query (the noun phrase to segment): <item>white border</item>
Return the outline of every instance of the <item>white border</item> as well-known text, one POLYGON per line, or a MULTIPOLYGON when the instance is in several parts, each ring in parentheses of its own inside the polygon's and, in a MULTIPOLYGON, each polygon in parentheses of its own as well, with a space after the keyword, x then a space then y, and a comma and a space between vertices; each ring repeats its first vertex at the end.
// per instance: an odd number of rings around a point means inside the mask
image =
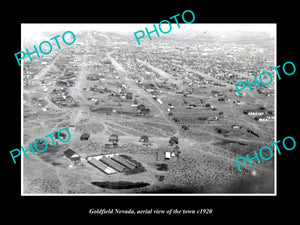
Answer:
MULTIPOLYGON (((24 145, 23 140, 24 142, 23 137, 24 132, 23 125, 24 125, 23 120, 24 120, 23 113, 23 99, 24 101, 23 90, 24 86, 23 81, 23 64, 21 61, 21 146, 23 146, 24 145)), ((21 196, 24 195, 23 184, 23 154, 21 154, 21 196)), ((23 47, 22 30, 22 23, 21 25, 21 49, 25 49, 23 47)), ((21 149, 20 150, 21 152, 21 149)))
MULTIPOLYGON (((21 196, 277 196, 277 151, 275 151, 275 145, 274 147, 274 162, 274 193, 228 193, 230 194, 222 193, 202 193, 170 194, 165 193, 161 194, 122 194, 118 193, 114 194, 110 193, 104 194, 24 194, 23 183, 23 154, 21 154, 21 196)), ((121 25, 122 29, 120 32, 128 32, 128 27, 123 25, 129 25, 132 29, 129 31, 133 33, 143 28, 144 30, 145 24, 86 24, 47 24, 49 23, 38 24, 21 23, 21 49, 23 49, 23 38, 24 30, 25 26, 30 25, 38 25, 44 28, 46 24, 51 27, 53 25, 57 31, 57 26, 61 26, 62 30, 68 30, 68 28, 75 32, 75 30, 84 30, 95 29, 95 27, 100 25, 104 27, 104 31, 115 31, 115 27, 113 30, 109 30, 115 26, 121 25), (77 28, 73 29, 74 25, 77 28)), ((270 27, 272 25, 276 25, 271 30, 273 31, 275 36, 274 57, 275 67, 277 64, 277 23, 264 23, 260 24, 254 23, 228 23, 224 24, 210 23, 208 24, 194 23, 201 26, 206 30, 210 28, 208 27, 214 25, 214 26, 219 25, 221 30, 226 30, 226 25, 239 25, 238 30, 248 30, 247 28, 258 30, 258 26, 264 25, 260 31, 266 31, 266 27, 270 27)), ((23 73, 23 63, 21 63, 21 143, 23 147, 23 136, 24 132, 23 127, 23 73)), ((274 111, 275 115, 274 122, 274 138, 277 142, 277 76, 275 76, 275 101, 275 107, 274 111)), ((186 24, 180 24, 181 27, 187 27, 181 30, 186 32, 191 29, 191 30, 195 29, 191 26, 186 26, 186 24)), ((28 34, 33 35, 34 31, 31 30, 28 34)), ((36 31, 41 33, 41 30, 37 28, 36 31)))
MULTIPOLYGON (((278 141, 277 140, 277 77, 275 74, 275 82, 274 86, 275 94, 274 93, 275 97, 274 103, 275 107, 274 111, 275 115, 274 122, 274 142, 278 141)), ((274 150, 275 154, 274 159, 275 164, 274 179, 274 195, 277 196, 277 152, 274 144, 274 150)), ((275 25, 275 39, 274 58, 275 56, 274 60, 275 64, 274 67, 278 66, 277 65, 277 29, 277 22, 275 25)))

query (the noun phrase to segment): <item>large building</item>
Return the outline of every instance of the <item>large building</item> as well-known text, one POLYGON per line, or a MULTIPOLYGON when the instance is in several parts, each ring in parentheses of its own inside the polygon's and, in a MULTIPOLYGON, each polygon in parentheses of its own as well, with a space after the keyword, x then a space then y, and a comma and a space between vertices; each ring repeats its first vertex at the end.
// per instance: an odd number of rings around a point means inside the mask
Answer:
POLYGON ((136 164, 122 157, 117 154, 109 154, 105 155, 100 155, 88 157, 88 159, 87 159, 89 163, 97 168, 103 172, 109 175, 109 174, 113 174, 119 172, 123 172, 127 170, 131 170, 136 168, 137 166, 136 164))

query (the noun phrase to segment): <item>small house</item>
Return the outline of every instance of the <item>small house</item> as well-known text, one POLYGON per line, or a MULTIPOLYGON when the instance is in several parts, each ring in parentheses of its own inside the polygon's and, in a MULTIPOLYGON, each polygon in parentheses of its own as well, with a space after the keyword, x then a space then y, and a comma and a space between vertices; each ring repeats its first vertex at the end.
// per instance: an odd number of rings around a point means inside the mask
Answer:
POLYGON ((113 148, 113 146, 114 148, 113 143, 105 143, 104 147, 107 148, 113 148))
POLYGON ((148 143, 149 141, 149 137, 146 135, 142 135, 139 141, 139 142, 143 142, 148 143))
POLYGON ((140 112, 142 114, 145 116, 145 115, 149 115, 150 113, 150 109, 148 108, 142 108, 140 112))
POLYGON ((80 138, 81 141, 84 141, 89 139, 90 135, 87 133, 83 133, 80 138))
POLYGON ((72 163, 73 161, 76 165, 78 161, 79 163, 81 162, 81 158, 76 152, 69 148, 68 149, 64 151, 64 157, 71 161, 72 163))
POLYGON ((41 152, 41 149, 47 149, 46 146, 45 142, 40 139, 40 140, 37 139, 36 138, 35 142, 36 146, 35 147, 39 149, 41 152), (38 140, 37 143, 36 141, 37 140, 38 140))
POLYGON ((132 100, 133 96, 133 93, 131 92, 127 92, 126 95, 126 99, 128 100, 132 100))
POLYGON ((176 117, 175 117, 172 119, 176 122, 179 122, 179 119, 176 117))
POLYGON ((241 129, 241 127, 237 125, 232 125, 232 127, 230 128, 235 129, 241 129))
POLYGON ((165 159, 171 159, 171 152, 165 152, 165 159))
POLYGON ((69 129, 70 133, 74 133, 76 130, 76 129, 75 125, 69 125, 69 129))
POLYGON ((119 140, 118 139, 118 135, 114 134, 110 135, 110 136, 108 141, 112 143, 113 145, 117 145, 117 144, 119 140))
MULTIPOLYGON (((62 139, 66 139, 66 134, 64 133, 60 133, 60 136, 62 139)), ((57 140, 58 138, 58 132, 55 132, 54 136, 57 140)))
POLYGON ((226 97, 222 96, 223 97, 219 97, 218 100, 219 101, 228 101, 228 99, 226 97))
POLYGON ((170 138, 169 143, 171 146, 176 145, 179 143, 178 140, 178 138, 174 136, 170 138))
POLYGON ((179 160, 179 156, 181 152, 179 151, 179 147, 175 148, 172 148, 168 147, 167 149, 159 150, 156 152, 156 159, 157 161, 174 160, 179 160))
POLYGON ((141 104, 137 106, 137 110, 140 110, 141 112, 141 110, 146 108, 145 105, 141 104))
POLYGON ((110 134, 109 140, 110 142, 115 140, 118 141, 118 135, 114 134, 112 134, 111 136, 110 134))
POLYGON ((231 132, 227 130, 222 128, 215 128, 217 133, 222 134, 227 134, 231 132))
POLYGON ((189 127, 185 125, 182 125, 182 129, 185 130, 189 130, 189 127))

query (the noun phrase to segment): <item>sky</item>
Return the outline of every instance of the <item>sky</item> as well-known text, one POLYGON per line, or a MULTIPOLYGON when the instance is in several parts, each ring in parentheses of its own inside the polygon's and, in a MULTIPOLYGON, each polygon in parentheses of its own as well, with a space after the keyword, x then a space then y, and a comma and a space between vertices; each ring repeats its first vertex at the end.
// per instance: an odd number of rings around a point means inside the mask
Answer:
MULTIPOLYGON (((88 30, 93 30, 105 32, 123 32, 133 33, 141 30, 145 31, 145 27, 147 27, 149 31, 153 30, 153 24, 155 24, 158 28, 158 23, 149 24, 112 24, 114 23, 106 24, 96 23, 90 24, 83 24, 85 23, 78 24, 44 24, 30 24, 26 23, 21 25, 21 32, 22 38, 33 38, 36 40, 41 40, 45 31, 53 32, 57 31, 59 35, 63 31, 71 31, 76 34, 77 31, 88 30)), ((172 28, 171 32, 186 32, 198 30, 201 31, 228 31, 232 30, 247 31, 265 31, 274 35, 276 35, 276 23, 263 24, 259 23, 253 24, 246 24, 242 23, 234 24, 203 24, 197 23, 187 24, 179 22, 180 28, 178 28, 176 23, 172 23, 172 28)), ((162 25, 162 30, 168 30, 168 27, 164 28, 162 25)), ((168 26, 167 24, 163 24, 164 26, 168 26)))

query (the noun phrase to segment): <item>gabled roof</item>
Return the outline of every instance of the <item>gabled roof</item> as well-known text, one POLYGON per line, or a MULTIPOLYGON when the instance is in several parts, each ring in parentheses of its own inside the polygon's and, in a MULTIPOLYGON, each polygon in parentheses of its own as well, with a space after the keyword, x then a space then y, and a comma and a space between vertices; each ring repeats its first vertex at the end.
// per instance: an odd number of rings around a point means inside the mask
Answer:
POLYGON ((118 135, 114 134, 112 134, 111 136, 110 134, 109 140, 118 140, 118 135))
POLYGON ((169 142, 175 141, 174 142, 178 143, 178 138, 174 136, 170 138, 169 142))
MULTIPOLYGON (((60 138, 61 136, 64 140, 66 138, 66 134, 61 132, 60 134, 60 138)), ((58 138, 58 132, 55 132, 54 136, 57 140, 58 138)))
POLYGON ((100 160, 101 161, 108 166, 112 168, 117 171, 122 172, 125 168, 126 167, 122 165, 111 159, 107 157, 103 156, 100 160))
POLYGON ((117 171, 103 163, 103 162, 100 161, 95 159, 96 158, 92 158, 88 160, 88 162, 105 173, 108 174, 112 174, 117 173, 117 171))
POLYGON ((68 148, 65 152, 64 150, 64 154, 67 158, 72 159, 77 159, 81 157, 77 154, 77 153, 72 150, 73 149, 68 148))
POLYGON ((136 165, 132 162, 129 161, 122 157, 118 155, 114 155, 110 158, 112 159, 119 163, 119 164, 123 165, 128 168, 131 169, 133 169, 137 167, 137 165, 136 165))
POLYGON ((145 105, 141 104, 136 107, 139 109, 146 108, 145 105))
POLYGON ((90 135, 87 133, 83 133, 81 136, 81 138, 89 138, 90 135))
POLYGON ((142 139, 148 139, 150 138, 146 135, 142 135, 141 138, 142 139))

